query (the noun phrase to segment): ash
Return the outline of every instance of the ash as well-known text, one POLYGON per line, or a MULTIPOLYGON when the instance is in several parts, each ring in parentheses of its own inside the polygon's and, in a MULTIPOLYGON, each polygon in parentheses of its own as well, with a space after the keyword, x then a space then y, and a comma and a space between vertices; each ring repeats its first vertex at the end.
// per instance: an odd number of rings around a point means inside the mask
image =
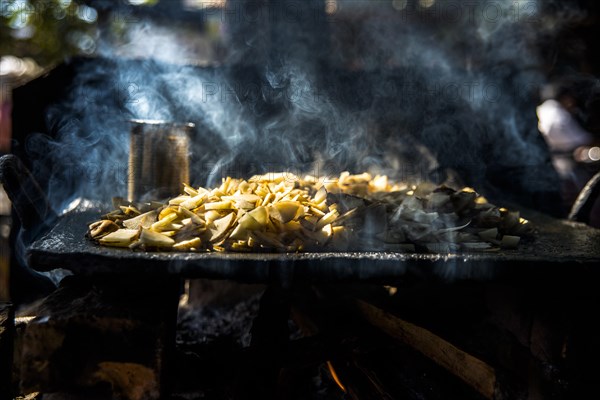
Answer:
MULTIPOLYGON (((240 355, 251 346, 251 331, 254 318, 258 315, 261 297, 264 291, 263 287, 245 287, 241 285, 219 282, 197 281, 191 291, 190 302, 180 306, 176 336, 176 358, 172 375, 174 379, 174 390, 169 400, 230 399, 246 398, 240 395, 240 377, 249 373, 241 363, 240 355)), ((331 379, 325 364, 316 364, 311 367, 295 371, 293 381, 290 385, 294 388, 292 399, 336 400, 343 398, 343 394, 331 379)), ((303 336, 298 327, 293 321, 288 320, 289 340, 299 339, 303 336)))
POLYGON ((250 346, 251 336, 250 331, 252 326, 252 322, 258 313, 261 293, 258 293, 232 306, 213 306, 209 305, 200 307, 186 306, 180 307, 179 312, 176 339, 177 346, 190 346, 202 344, 209 344, 218 339, 231 341, 237 348, 250 346))

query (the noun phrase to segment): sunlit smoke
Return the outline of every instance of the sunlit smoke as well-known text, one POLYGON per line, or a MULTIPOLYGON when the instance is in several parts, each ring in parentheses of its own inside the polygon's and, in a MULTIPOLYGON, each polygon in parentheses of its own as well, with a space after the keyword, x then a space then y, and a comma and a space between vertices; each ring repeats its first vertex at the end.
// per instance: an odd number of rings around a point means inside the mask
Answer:
MULTIPOLYGON (((175 22, 170 28, 143 21, 128 24, 122 37, 98 43, 96 52, 105 60, 80 65, 69 100, 49 110, 48 119, 56 138, 34 135, 27 146, 39 172, 50 176, 49 197, 58 211, 79 196, 109 201, 111 196, 125 196, 129 131, 128 120, 136 118, 196 123, 197 128, 191 149, 193 185, 213 185, 226 175, 244 176, 284 169, 300 174, 335 175, 344 170, 389 174, 392 178, 412 181, 433 180, 440 184, 453 175, 485 192, 492 186, 488 176, 501 170, 510 170, 510 190, 537 192, 556 188, 554 172, 547 167, 547 152, 540 144, 535 122, 535 96, 545 79, 536 47, 539 32, 546 34, 559 23, 548 24, 539 1, 458 1, 459 8, 450 10, 451 2, 430 0, 386 2, 382 12, 360 11, 375 2, 282 2, 284 6, 261 19, 230 50, 227 60, 239 60, 239 64, 203 69, 212 57, 192 46, 175 22), (342 17, 356 8, 361 20, 349 29, 342 17), (285 4, 306 7, 303 14, 286 14, 285 4), (301 30, 304 25, 319 26, 324 22, 328 32, 301 30), (394 13, 398 19, 381 17, 382 13, 394 13), (271 44, 276 51, 262 51, 271 44)), ((224 31, 233 37, 235 20, 223 13, 224 31)), ((239 11, 234 2, 215 2, 223 12, 239 11)))

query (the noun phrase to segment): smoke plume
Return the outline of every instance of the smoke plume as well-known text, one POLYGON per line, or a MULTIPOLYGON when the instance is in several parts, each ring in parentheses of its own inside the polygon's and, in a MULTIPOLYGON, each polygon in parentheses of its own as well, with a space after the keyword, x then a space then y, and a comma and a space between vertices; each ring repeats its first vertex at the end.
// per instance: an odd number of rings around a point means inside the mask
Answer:
POLYGON ((149 119, 196 123, 191 152, 193 185, 212 185, 226 175, 246 176, 282 169, 319 175, 366 171, 386 173, 401 180, 455 180, 493 196, 513 197, 530 206, 536 194, 556 191, 557 180, 536 126, 535 110, 539 88, 546 80, 538 47, 575 13, 549 2, 504 0, 490 1, 306 1, 250 2, 230 0, 223 9, 209 9, 220 22, 229 47, 223 66, 200 66, 202 57, 175 25, 164 27, 142 20, 127 25, 123 37, 97 45, 99 60, 80 63, 67 100, 52 107, 47 116, 52 136, 36 135, 28 142, 29 150, 40 170, 49 171, 49 197, 58 211, 78 196, 108 201, 114 195, 126 196, 129 119, 149 119))

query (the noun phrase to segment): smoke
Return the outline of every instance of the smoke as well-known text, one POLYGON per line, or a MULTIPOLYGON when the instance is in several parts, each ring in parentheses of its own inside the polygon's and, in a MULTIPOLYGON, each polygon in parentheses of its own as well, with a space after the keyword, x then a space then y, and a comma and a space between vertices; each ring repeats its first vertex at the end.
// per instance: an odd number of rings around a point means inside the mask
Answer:
POLYGON ((556 177, 537 129, 535 110, 538 90, 546 79, 538 46, 577 12, 535 0, 459 1, 337 1, 334 14, 326 14, 324 1, 253 2, 229 1, 218 16, 229 43, 228 63, 221 67, 206 66, 206 47, 192 45, 175 21, 167 27, 141 20, 127 25, 123 36, 97 44, 99 59, 80 63, 66 102, 53 106, 47 117, 51 135, 34 135, 27 145, 40 173, 48 175, 50 200, 58 211, 80 196, 107 202, 114 195, 126 196, 129 119, 149 119, 196 123, 197 128, 192 141, 192 184, 212 185, 226 175, 246 176, 285 168, 297 173, 336 174, 344 170, 382 172, 398 179, 417 181, 430 179, 442 182, 452 175, 492 196, 511 193, 527 204, 533 193, 557 191, 556 177))
MULTIPOLYGON (((127 196, 130 119, 146 119, 196 123, 196 130, 190 143, 192 185, 213 185, 226 175, 243 177, 285 169, 298 174, 337 175, 342 171, 384 173, 397 180, 417 182, 424 180, 471 185, 492 200, 512 199, 526 206, 553 212, 551 195, 558 192, 558 178, 551 165, 549 155, 537 129, 536 109, 538 93, 547 78, 545 57, 557 31, 586 15, 580 10, 563 2, 534 0, 412 0, 377 1, 357 0, 281 0, 277 2, 228 0, 225 9, 213 9, 207 1, 201 23, 218 20, 228 44, 223 66, 209 65, 219 55, 206 41, 189 39, 190 32, 180 25, 176 10, 170 10, 171 21, 166 25, 145 20, 125 21, 121 35, 106 35, 101 28, 96 58, 74 61, 75 73, 64 102, 50 106, 46 118, 47 133, 31 134, 25 146, 35 175, 44 181, 52 208, 59 212, 72 208, 80 198, 98 201, 106 207, 113 196, 127 196)), ((450 257, 439 271, 445 279, 481 276, 450 257)), ((19 238, 17 256, 22 258, 27 244, 19 238)))
MULTIPOLYGON (((465 183, 499 196, 512 192, 530 193, 555 191, 558 179, 549 164, 549 156, 536 128, 534 112, 539 91, 546 80, 546 63, 540 52, 541 46, 549 47, 550 38, 559 29, 582 15, 571 8, 553 3, 533 1, 437 1, 418 4, 429 4, 428 8, 403 1, 404 8, 400 10, 404 23, 392 18, 381 18, 381 13, 366 13, 361 16, 360 28, 352 32, 354 41, 360 49, 359 65, 367 69, 377 65, 379 73, 374 75, 371 87, 375 87, 378 80, 393 80, 394 72, 385 70, 386 66, 397 71, 416 71, 417 76, 402 78, 396 89, 407 83, 419 91, 404 92, 384 104, 375 103, 383 108, 407 107, 409 111, 397 111, 400 116, 385 137, 395 136, 397 143, 402 143, 408 135, 434 157, 441 168, 455 170, 465 183), (416 100, 414 106, 397 98, 406 97, 416 100), (401 126, 411 124, 407 133, 401 126)), ((397 163, 417 165, 417 170, 422 172, 420 178, 426 178, 435 167, 409 158, 397 163)))

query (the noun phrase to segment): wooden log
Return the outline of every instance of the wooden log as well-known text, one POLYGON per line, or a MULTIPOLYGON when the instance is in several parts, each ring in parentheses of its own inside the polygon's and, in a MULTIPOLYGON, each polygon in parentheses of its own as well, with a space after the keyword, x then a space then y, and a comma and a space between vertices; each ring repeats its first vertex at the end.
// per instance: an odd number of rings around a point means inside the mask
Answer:
POLYGON ((487 399, 494 399, 496 388, 496 371, 491 366, 467 353, 429 331, 401 319, 362 300, 356 300, 357 308, 367 321, 390 336, 402 342, 418 351, 462 380, 477 391, 487 399))
POLYGON ((80 277, 68 277, 61 283, 61 287, 45 300, 39 308, 36 318, 27 324, 23 340, 20 370, 21 387, 24 392, 76 392, 90 390, 100 387, 106 388, 106 394, 128 400, 146 400, 157 399, 169 391, 169 383, 165 374, 173 349, 177 307, 178 281, 161 282, 143 281, 143 278, 122 276, 117 282, 114 278, 88 280, 80 277))
MULTIPOLYGON (((334 321, 337 317, 330 315, 321 307, 318 311, 319 315, 310 312, 304 305, 294 304, 291 308, 291 317, 305 335, 314 340, 321 340, 327 350, 323 355, 321 362, 325 362, 331 378, 348 397, 353 400, 385 400, 394 398, 387 391, 384 386, 377 378, 374 373, 363 366, 352 356, 352 346, 347 342, 353 342, 343 330, 331 332, 331 327, 325 326, 329 323, 336 325, 334 321), (344 341, 346 345, 340 345, 344 341), (325 318, 328 323, 323 322, 325 318)), ((338 313, 344 310, 337 309, 338 313)))
POLYGON ((13 354, 14 330, 14 311, 11 303, 0 303, 0 400, 11 399, 12 377, 11 377, 13 354))
MULTIPOLYGON (((27 393, 19 393, 19 386, 21 374, 21 366, 24 365, 23 360, 23 346, 25 334, 27 326, 35 317, 31 315, 25 316, 28 313, 23 313, 23 316, 16 316, 14 320, 14 349, 13 354, 12 377, 12 384, 14 395, 21 394, 25 395, 27 393)), ((23 311, 21 309, 19 313, 20 315, 23 311)))

